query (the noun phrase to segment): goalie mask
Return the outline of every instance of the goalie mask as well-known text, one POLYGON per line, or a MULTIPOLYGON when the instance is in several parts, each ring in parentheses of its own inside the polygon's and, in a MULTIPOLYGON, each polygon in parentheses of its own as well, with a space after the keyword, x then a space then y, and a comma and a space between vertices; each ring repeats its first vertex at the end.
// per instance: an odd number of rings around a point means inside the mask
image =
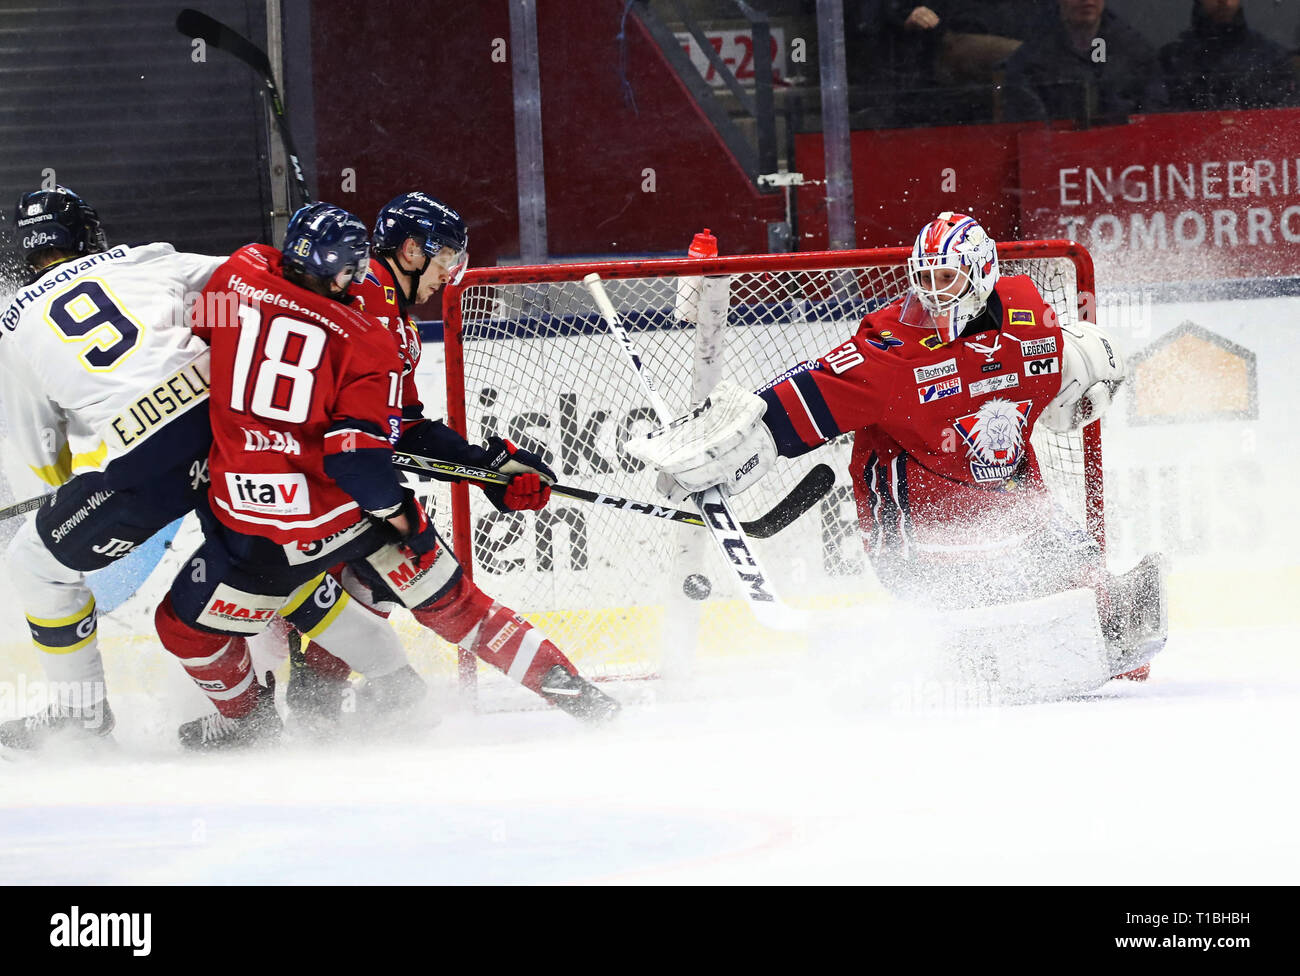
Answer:
POLYGON ((954 341, 970 321, 982 313, 999 277, 996 244, 976 221, 967 215, 944 212, 924 227, 918 235, 908 260, 909 292, 899 318, 905 324, 935 331, 944 342, 954 341))

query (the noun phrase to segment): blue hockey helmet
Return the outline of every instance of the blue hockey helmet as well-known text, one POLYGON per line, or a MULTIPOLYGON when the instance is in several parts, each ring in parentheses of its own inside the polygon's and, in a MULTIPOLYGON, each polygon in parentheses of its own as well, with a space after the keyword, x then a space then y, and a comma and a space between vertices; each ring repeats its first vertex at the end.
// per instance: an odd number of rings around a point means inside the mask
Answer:
POLYGON ((319 202, 304 206, 295 212, 288 223, 282 254, 285 268, 322 281, 333 281, 345 294, 352 284, 360 283, 366 275, 370 249, 365 226, 357 217, 342 208, 319 202))
MULTIPOLYGON (((436 260, 450 273, 453 284, 459 282, 468 264, 468 227, 459 213, 423 192, 415 191, 399 195, 383 207, 377 216, 373 237, 376 253, 394 254, 406 239, 413 238, 421 243, 424 252, 430 260, 436 260)), ((415 274, 422 274, 428 263, 415 274)))
POLYGON ((17 232, 25 259, 30 267, 33 254, 49 249, 56 249, 80 255, 101 252, 107 249, 106 236, 95 209, 76 193, 62 186, 57 186, 53 189, 39 189, 22 194, 16 206, 15 219, 17 232))

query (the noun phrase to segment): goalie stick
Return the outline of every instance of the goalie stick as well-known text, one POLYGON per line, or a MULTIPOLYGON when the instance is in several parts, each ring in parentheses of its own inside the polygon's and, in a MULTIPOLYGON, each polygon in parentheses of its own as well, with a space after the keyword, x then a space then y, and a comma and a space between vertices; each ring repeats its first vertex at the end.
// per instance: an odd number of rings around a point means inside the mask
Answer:
MULTIPOLYGON (((740 523, 744 532, 755 538, 769 538, 795 521, 827 493, 834 484, 834 472, 828 465, 819 464, 808 472, 796 486, 769 511, 757 519, 740 523)), ((706 524, 699 514, 556 483, 550 486, 553 494, 658 518, 702 527, 706 524)), ((492 484, 507 484, 510 477, 492 470, 395 451, 393 462, 398 469, 422 474, 439 475, 492 484)))
MULTIPOLYGON (((716 486, 691 495, 705 523, 726 562, 737 578, 741 591, 757 621, 764 626, 778 630, 808 630, 824 621, 825 615, 794 609, 778 597, 750 545, 743 527, 736 518, 720 489, 716 486)), ((605 290, 599 275, 593 272, 583 279, 613 336, 617 341, 626 360, 636 372, 640 384, 661 424, 668 424, 674 417, 644 367, 638 353, 605 290)))
POLYGON ((292 170, 293 184, 298 199, 295 209, 313 201, 289 128, 285 107, 274 77, 268 56, 263 50, 229 27, 206 14, 190 8, 183 8, 177 16, 176 27, 179 32, 191 38, 204 41, 208 46, 225 51, 248 65, 260 75, 266 88, 275 121, 282 137, 292 170))

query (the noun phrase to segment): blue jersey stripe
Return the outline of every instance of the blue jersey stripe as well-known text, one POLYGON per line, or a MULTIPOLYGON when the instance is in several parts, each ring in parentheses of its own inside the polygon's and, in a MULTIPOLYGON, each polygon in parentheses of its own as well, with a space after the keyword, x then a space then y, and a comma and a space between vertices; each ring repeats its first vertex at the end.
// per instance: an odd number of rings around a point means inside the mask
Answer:
POLYGON ((817 428, 827 440, 831 439, 839 435, 841 431, 811 372, 804 372, 793 377, 792 382, 801 395, 817 428))

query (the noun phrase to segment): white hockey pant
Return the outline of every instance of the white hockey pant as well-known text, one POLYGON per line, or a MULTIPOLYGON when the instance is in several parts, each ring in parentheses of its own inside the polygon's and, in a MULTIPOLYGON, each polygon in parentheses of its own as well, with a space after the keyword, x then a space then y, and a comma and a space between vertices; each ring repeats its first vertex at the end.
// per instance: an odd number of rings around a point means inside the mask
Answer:
POLYGON ((26 617, 45 675, 55 687, 59 700, 65 705, 74 706, 103 699, 105 695, 104 670, 98 644, 94 596, 83 573, 66 567, 55 558, 38 536, 33 518, 29 517, 12 540, 7 553, 11 579, 26 617))

